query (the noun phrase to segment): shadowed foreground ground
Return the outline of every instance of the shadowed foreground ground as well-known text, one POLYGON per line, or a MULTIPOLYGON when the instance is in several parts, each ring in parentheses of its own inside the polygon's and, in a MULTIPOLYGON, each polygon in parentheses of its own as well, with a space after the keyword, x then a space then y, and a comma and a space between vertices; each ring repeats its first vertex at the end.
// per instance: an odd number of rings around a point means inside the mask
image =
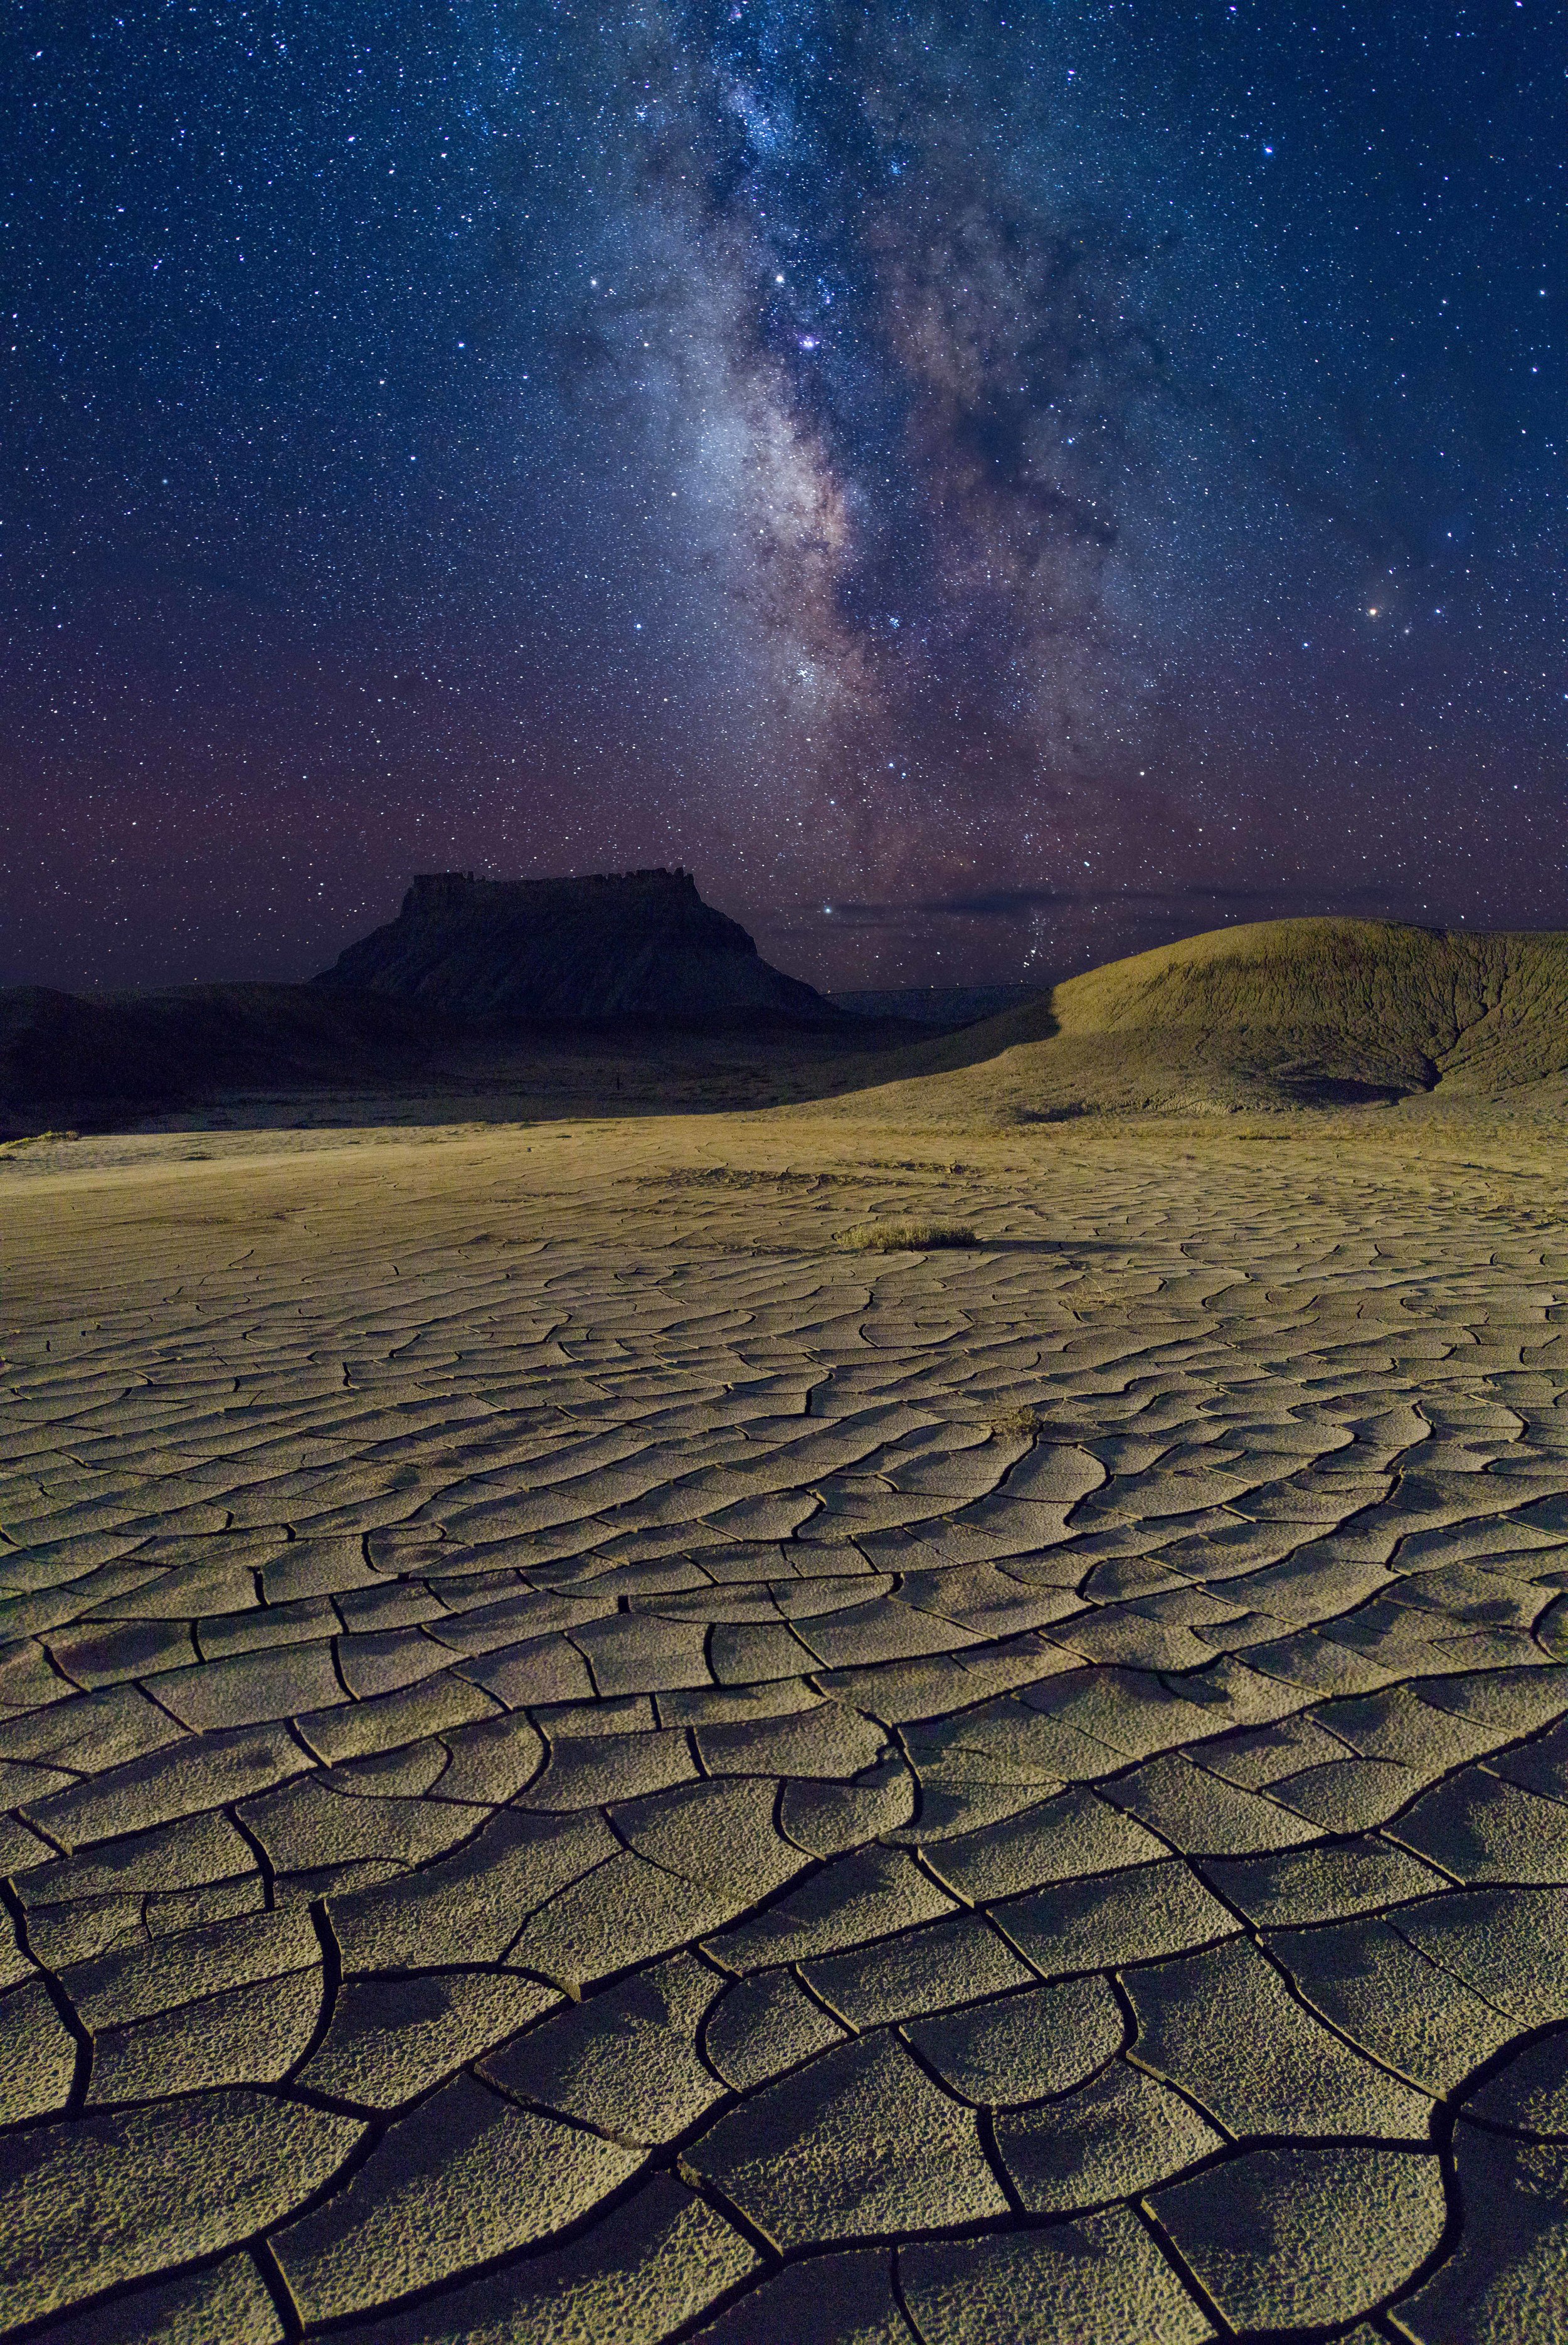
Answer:
POLYGON ((0 1745, 8 1951, 0 1954, 0 2328, 61 2340, 1149 2340, 1340 2335, 1474 2345, 1568 2337, 1568 1282, 1560 1157, 1332 1118, 1251 1134, 1106 1125, 957 1143, 858 1127, 837 1112, 396 1135, 214 1136, 47 1148, 0 1168, 5 1404, 0 1745), (975 1226, 974 1251, 868 1257, 834 1247, 848 1224, 925 1214, 975 1226))

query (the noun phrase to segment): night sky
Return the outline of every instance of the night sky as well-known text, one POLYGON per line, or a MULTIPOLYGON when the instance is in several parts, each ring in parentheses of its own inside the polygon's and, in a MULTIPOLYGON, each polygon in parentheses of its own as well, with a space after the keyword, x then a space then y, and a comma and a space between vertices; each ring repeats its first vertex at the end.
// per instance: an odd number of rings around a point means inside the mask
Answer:
POLYGON ((840 986, 1047 977, 1221 922, 1327 909, 1487 926, 1568 926, 1567 34, 1558 0, 968 5, 315 0, 92 8, 20 0, 0 49, 0 251, 5 462, 0 475, 0 980, 89 986, 310 973, 393 909, 411 872, 459 867, 504 876, 680 863, 787 968, 840 986))

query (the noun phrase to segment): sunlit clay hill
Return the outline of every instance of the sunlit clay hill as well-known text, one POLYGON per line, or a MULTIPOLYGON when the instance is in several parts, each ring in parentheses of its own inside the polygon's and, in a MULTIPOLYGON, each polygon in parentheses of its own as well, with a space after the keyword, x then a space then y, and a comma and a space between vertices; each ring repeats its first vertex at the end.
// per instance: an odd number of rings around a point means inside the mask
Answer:
POLYGON ((1282 1110, 1383 1105, 1441 1091, 1447 1105, 1532 1095, 1544 1101, 1568 1091, 1568 938, 1559 934, 1476 935, 1359 919, 1298 919, 1211 932, 1111 964, 1063 983, 1040 1001, 901 1055, 900 1071, 911 1079, 896 1105, 911 1115, 1030 1121, 1109 1112, 1282 1110))
POLYGON ((692 1028, 836 1025, 842 1014, 809 986, 764 962, 747 930, 703 901, 689 872, 656 869, 616 875, 505 882, 452 873, 416 878, 395 920, 346 950, 318 984, 389 993, 463 1019, 524 1019, 568 1024, 637 1021, 692 1028))

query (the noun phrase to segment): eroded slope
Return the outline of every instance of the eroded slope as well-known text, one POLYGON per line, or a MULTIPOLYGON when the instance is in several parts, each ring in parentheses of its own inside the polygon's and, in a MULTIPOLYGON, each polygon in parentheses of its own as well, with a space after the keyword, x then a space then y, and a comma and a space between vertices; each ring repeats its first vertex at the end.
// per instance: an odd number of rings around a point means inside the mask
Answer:
POLYGON ((888 1105, 930 1122, 983 1115, 1005 1121, 1121 1110, 1271 1108, 1388 1102, 1443 1085, 1478 1101, 1563 1081, 1568 1066, 1568 939, 1557 935, 1475 935, 1380 922, 1323 919, 1270 922, 1212 932, 1106 966, 1058 986, 1050 1000, 906 1055, 899 1065, 908 1088, 888 1105))

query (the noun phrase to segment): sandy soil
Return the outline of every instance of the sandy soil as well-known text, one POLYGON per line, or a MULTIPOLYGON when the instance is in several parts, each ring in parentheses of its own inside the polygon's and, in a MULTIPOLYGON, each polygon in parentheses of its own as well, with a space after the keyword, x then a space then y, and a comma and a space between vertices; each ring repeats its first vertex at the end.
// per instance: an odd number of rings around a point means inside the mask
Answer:
POLYGON ((557 1094, 401 1102, 298 1129, 298 1101, 230 1106, 229 1125, 31 1144, 0 1162, 5 1433, 0 1495, 0 1851, 11 1950, 0 1953, 0 2327, 58 2340, 726 2340, 1400 2337, 1428 2345, 1568 2335, 1568 1261, 1563 1151, 1544 1127, 1385 1111, 929 1132, 864 1104, 660 1117, 587 1075, 575 1120, 557 1094), (853 1226, 897 1219, 968 1225, 972 1248, 870 1255, 838 1243, 853 1226))

